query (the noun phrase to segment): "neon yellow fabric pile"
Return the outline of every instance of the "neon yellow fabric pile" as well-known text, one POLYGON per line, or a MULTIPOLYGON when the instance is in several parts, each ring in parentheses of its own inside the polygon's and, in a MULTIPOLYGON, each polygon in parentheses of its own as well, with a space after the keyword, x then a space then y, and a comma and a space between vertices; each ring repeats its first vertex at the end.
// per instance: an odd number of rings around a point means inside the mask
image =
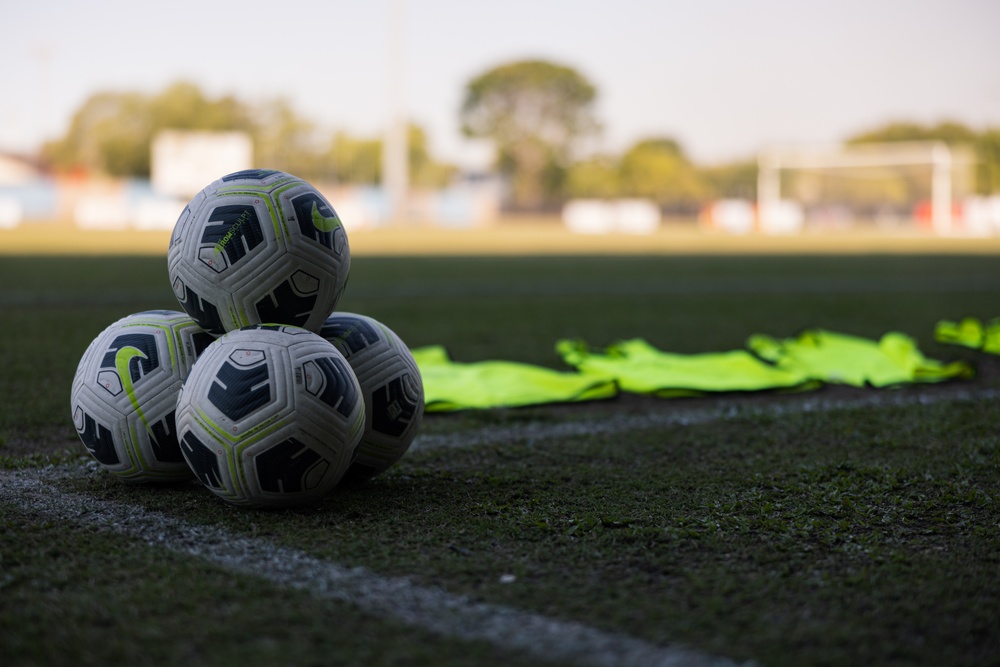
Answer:
POLYGON ((946 363, 924 357, 913 338, 898 332, 885 333, 878 341, 817 329, 805 330, 795 337, 780 340, 763 334, 752 335, 747 342, 747 347, 757 355, 781 368, 803 371, 812 379, 828 383, 862 386, 884 387, 912 383, 927 383, 961 378, 968 379, 974 375, 974 367, 963 361, 946 363))
POLYGON ((452 361, 443 346, 428 346, 411 350, 423 380, 426 412, 436 412, 503 407, 519 407, 549 403, 584 401, 615 397, 618 393, 618 386, 612 377, 560 371, 524 363, 494 360, 465 363, 452 361))
POLYGON ((701 354, 680 354, 661 351, 642 339, 622 340, 600 351, 591 350, 584 341, 564 339, 556 342, 556 351, 574 372, 564 372, 520 362, 494 360, 465 363, 452 361, 443 346, 429 346, 412 350, 423 380, 427 412, 524 406, 612 398, 620 391, 664 397, 697 396, 711 393, 762 391, 806 391, 828 384, 881 387, 973 378, 974 368, 968 361, 943 362, 925 357, 911 337, 894 331, 874 340, 813 328, 790 338, 778 339, 761 333, 750 336, 745 349, 701 354))
POLYGON ((935 340, 939 342, 960 345, 992 354, 1000 355, 1000 316, 985 323, 974 317, 965 317, 958 321, 942 320, 937 323, 935 329, 935 340))
POLYGON ((813 389, 819 386, 802 367, 778 367, 765 362, 744 350, 694 354, 679 354, 660 351, 643 339, 632 339, 615 343, 601 352, 591 351, 583 341, 561 340, 556 343, 557 351, 566 363, 585 374, 594 374, 615 377, 623 391, 665 397, 694 396, 715 392, 754 391, 778 389, 783 390, 802 390, 813 389))

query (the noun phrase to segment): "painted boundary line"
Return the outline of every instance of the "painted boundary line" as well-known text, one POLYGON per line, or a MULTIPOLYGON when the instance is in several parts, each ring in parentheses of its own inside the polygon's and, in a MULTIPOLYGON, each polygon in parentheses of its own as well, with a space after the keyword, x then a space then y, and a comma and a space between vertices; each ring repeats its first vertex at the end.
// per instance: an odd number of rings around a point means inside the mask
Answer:
POLYGON ((458 448, 518 442, 555 439, 599 434, 603 435, 659 428, 666 426, 685 426, 709 423, 714 421, 760 417, 778 417, 795 414, 820 413, 864 408, 899 407, 969 401, 982 401, 1000 398, 1000 389, 961 389, 917 394, 896 395, 877 393, 861 397, 834 399, 812 396, 799 400, 793 399, 765 405, 749 404, 734 401, 722 402, 710 408, 668 407, 661 410, 632 415, 611 415, 574 421, 544 422, 528 422, 510 426, 492 426, 454 433, 418 435, 411 446, 415 450, 421 449, 458 448))
POLYGON ((51 482, 78 473, 80 468, 52 468, 41 470, 0 471, 0 502, 12 504, 25 512, 123 534, 150 545, 205 560, 231 570, 263 579, 273 585, 303 591, 323 599, 331 599, 351 604, 374 616, 389 618, 450 638, 488 641, 500 647, 522 650, 544 661, 561 661, 597 667, 736 667, 737 663, 681 647, 659 646, 631 637, 610 633, 573 622, 562 621, 416 585, 404 578, 379 576, 363 568, 349 568, 312 557, 304 552, 277 546, 263 540, 245 538, 214 526, 196 526, 159 512, 132 505, 59 491, 51 482))
MULTIPOLYGON (((524 651, 540 659, 601 667, 735 667, 738 663, 682 647, 658 646, 642 640, 518 610, 477 601, 437 589, 418 586, 401 577, 382 577, 363 568, 349 568, 261 540, 245 538, 213 526, 197 526, 159 512, 132 505, 59 491, 52 482, 80 473, 80 467, 0 472, 0 500, 29 513, 123 534, 150 545, 211 562, 227 569, 263 579, 273 585, 351 604, 374 616, 386 617, 450 638, 487 641, 505 647, 524 651)), ((928 405, 950 402, 994 400, 1000 397, 1000 389, 965 389, 957 391, 902 395, 877 394, 846 399, 809 398, 761 406, 729 401, 710 408, 678 409, 554 423, 529 423, 508 427, 486 427, 462 433, 419 436, 414 448, 462 447, 623 432, 761 416, 771 417, 862 408, 928 405)))

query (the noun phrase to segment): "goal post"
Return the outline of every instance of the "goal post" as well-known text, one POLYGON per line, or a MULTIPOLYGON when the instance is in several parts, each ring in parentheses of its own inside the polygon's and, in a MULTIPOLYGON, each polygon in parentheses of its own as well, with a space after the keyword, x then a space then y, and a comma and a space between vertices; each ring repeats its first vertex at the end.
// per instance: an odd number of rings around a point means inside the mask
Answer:
POLYGON ((932 230, 938 234, 948 234, 954 232, 953 209, 957 182, 965 183, 966 173, 975 163, 972 152, 965 147, 949 145, 942 141, 915 141, 840 145, 775 145, 764 148, 758 155, 758 208, 762 224, 766 225, 769 212, 777 210, 782 200, 782 188, 781 175, 783 171, 797 171, 848 174, 887 168, 904 169, 916 167, 930 169, 930 218, 932 230))

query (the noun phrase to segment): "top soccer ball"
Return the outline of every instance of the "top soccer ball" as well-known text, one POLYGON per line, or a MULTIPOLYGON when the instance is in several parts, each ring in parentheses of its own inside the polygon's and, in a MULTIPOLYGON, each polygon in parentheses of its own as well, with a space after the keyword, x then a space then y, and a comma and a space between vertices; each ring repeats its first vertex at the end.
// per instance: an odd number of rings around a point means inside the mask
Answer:
POLYGON ((224 176, 204 188, 186 206, 174 228, 168 252, 169 277, 180 306, 206 331, 216 336, 253 324, 276 323, 298 326, 317 332, 335 307, 346 285, 350 266, 350 252, 346 233, 334 209, 312 185, 290 174, 272 170, 246 170, 224 176))

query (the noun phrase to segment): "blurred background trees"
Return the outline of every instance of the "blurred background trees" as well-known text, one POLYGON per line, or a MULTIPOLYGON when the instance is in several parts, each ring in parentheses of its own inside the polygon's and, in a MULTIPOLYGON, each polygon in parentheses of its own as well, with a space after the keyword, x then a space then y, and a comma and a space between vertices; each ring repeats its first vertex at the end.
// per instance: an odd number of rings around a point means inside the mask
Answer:
POLYGON ((156 132, 165 129, 198 130, 241 130, 253 133, 255 125, 250 108, 230 96, 209 101, 195 84, 181 82, 172 85, 159 94, 149 96, 134 92, 98 92, 88 98, 74 115, 65 136, 43 147, 43 157, 56 169, 62 171, 83 171, 121 177, 148 177, 150 172, 151 144, 156 132))
POLYGON ((527 60, 500 65, 474 78, 467 84, 460 114, 462 131, 467 137, 491 139, 495 149, 495 168, 510 180, 513 202, 517 207, 537 208, 558 195, 578 141, 594 134, 599 128, 594 109, 597 92, 593 84, 574 68, 538 60, 527 60))
POLYGON ((910 122, 890 122, 856 134, 845 139, 846 144, 856 144, 903 141, 941 141, 951 145, 964 145, 973 149, 977 161, 973 190, 980 194, 1000 193, 1000 128, 992 128, 978 132, 960 123, 946 122, 926 126, 910 122))
MULTIPOLYGON (((539 60, 525 60, 500 65, 471 78, 457 119, 465 135, 490 141, 494 150, 494 170, 509 184, 510 209, 537 210, 558 206, 570 198, 643 197, 657 202, 665 211, 692 211, 705 202, 720 198, 756 198, 757 166, 755 156, 725 164, 701 165, 689 158, 680 142, 668 135, 640 138, 619 153, 586 154, 584 150, 601 131, 595 108, 598 92, 594 84, 574 68, 539 60)), ((178 82, 155 94, 126 91, 104 91, 93 94, 76 111, 64 136, 43 147, 43 159, 58 173, 78 172, 130 178, 149 178, 153 137, 166 129, 244 131, 252 137, 256 163, 322 182, 377 185, 382 179, 382 139, 321 128, 280 98, 249 103, 230 96, 211 98, 191 82, 178 82)), ((952 121, 926 125, 910 122, 889 122, 846 137, 845 144, 936 140, 971 148, 976 160, 970 191, 980 194, 1000 193, 1000 127, 977 130, 952 121)), ((847 178, 839 174, 800 173, 788 182, 788 192, 804 199, 838 198, 861 202, 903 202, 924 195, 926 172, 896 173, 847 178)), ((408 134, 410 181, 416 188, 442 188, 461 174, 459 168, 435 157, 430 139, 421 126, 410 124, 408 134)))
MULTIPOLYGON (((226 96, 210 100, 195 84, 179 81, 154 96, 132 92, 98 92, 88 98, 74 115, 65 135, 43 147, 43 157, 56 171, 100 174, 115 177, 149 178, 151 168, 151 148, 155 135, 162 130, 244 131, 252 137, 256 162, 312 180, 376 185, 381 179, 382 141, 380 137, 357 137, 341 131, 326 131, 302 116, 285 99, 275 98, 251 104, 226 96)), ((438 187, 448 184, 456 171, 455 167, 437 162, 431 154, 425 132, 417 125, 409 127, 409 152, 412 181, 417 186, 438 187)))

